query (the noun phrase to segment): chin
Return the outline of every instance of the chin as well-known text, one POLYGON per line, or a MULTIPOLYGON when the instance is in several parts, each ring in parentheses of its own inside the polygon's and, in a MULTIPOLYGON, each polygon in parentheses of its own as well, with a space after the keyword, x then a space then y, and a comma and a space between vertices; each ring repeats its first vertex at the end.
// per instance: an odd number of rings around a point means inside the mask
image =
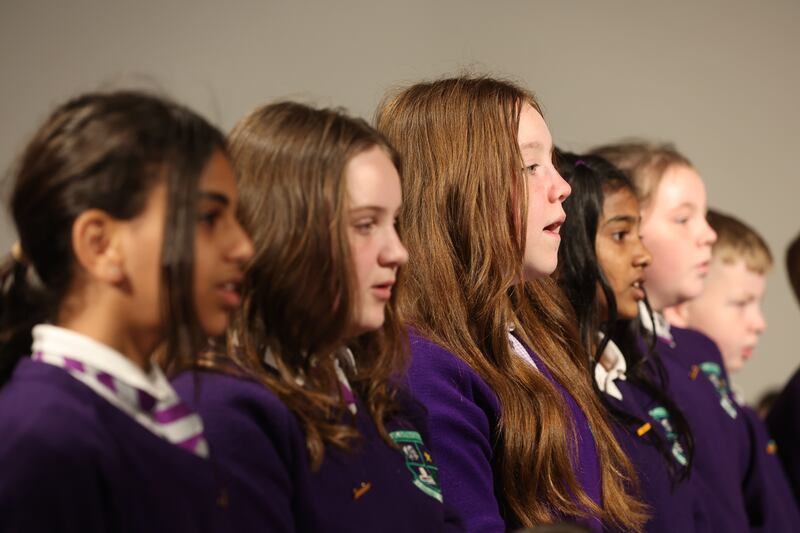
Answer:
POLYGON ((637 318, 639 314, 638 303, 634 302, 631 306, 627 304, 617 309, 617 318, 620 320, 631 320, 637 318))
POLYGON ((367 317, 357 321, 354 327, 357 336, 366 333, 380 329, 384 325, 385 319, 381 312, 380 318, 376 317, 373 318, 367 317))
POLYGON ((727 370, 729 374, 735 373, 742 369, 745 365, 745 361, 736 359, 731 361, 724 361, 727 370))
POLYGON ((229 324, 229 320, 227 315, 223 318, 212 320, 207 320, 200 322, 205 336, 209 337, 217 337, 225 333, 229 324))
POLYGON ((690 301, 695 299, 701 295, 703 290, 703 285, 698 288, 686 288, 679 294, 678 301, 671 305, 676 305, 690 301))
POLYGON ((557 263, 550 265, 526 265, 523 270, 525 281, 532 281, 549 276, 556 270, 557 263))

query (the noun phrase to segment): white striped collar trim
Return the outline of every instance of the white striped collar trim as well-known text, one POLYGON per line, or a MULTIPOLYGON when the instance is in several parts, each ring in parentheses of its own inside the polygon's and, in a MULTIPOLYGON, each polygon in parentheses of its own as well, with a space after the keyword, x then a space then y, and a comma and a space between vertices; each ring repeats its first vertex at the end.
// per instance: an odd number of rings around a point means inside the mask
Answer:
POLYGON ((639 314, 640 322, 644 329, 670 344, 673 348, 675 343, 671 332, 671 328, 669 323, 660 312, 652 311, 652 319, 643 302, 639 302, 639 314))
MULTIPOLYGON (((624 356, 618 347, 610 338, 599 361, 594 367, 595 380, 600 390, 610 396, 622 401, 623 397, 622 393, 614 382, 618 379, 626 380, 626 362, 624 356)), ((604 339, 603 333, 599 332, 599 342, 604 339)))
POLYGON ((33 332, 32 359, 60 368, 126 414, 153 434, 181 448, 202 458, 209 458, 209 448, 204 436, 202 419, 184 404, 158 366, 153 363, 148 374, 117 351, 82 334, 55 326, 42 324, 34 327, 33 332))
POLYGON ((87 336, 71 330, 47 324, 39 324, 32 329, 33 338, 32 353, 40 352, 46 355, 66 356, 106 373, 130 386, 144 391, 159 400, 163 400, 176 393, 157 364, 152 363, 149 374, 119 352, 108 346, 87 336))

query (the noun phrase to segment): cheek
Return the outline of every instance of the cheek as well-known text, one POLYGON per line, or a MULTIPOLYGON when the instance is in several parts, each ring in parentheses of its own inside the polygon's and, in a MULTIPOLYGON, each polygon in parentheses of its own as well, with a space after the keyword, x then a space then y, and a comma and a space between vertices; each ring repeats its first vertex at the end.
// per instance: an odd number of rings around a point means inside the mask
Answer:
POLYGON ((603 274, 617 297, 619 296, 618 283, 618 276, 617 274, 618 266, 611 256, 604 254, 598 254, 598 263, 603 274))
POLYGON ((545 193, 544 188, 535 183, 529 184, 527 203, 527 219, 528 233, 531 234, 531 230, 535 228, 540 228, 544 226, 545 222, 545 193))
POLYGON ((221 275, 220 270, 223 266, 223 261, 220 253, 216 248, 201 240, 196 239, 195 243, 194 270, 194 289, 196 293, 201 292, 205 290, 216 281, 216 277, 221 275))
POLYGON ((377 256, 369 242, 361 242, 359 243, 351 244, 350 249, 352 263, 355 269, 355 274, 356 282, 360 290, 363 290, 369 283, 371 273, 377 261, 377 256))
POLYGON ((134 252, 126 265, 134 298, 140 301, 145 308, 156 307, 160 297, 161 274, 160 267, 160 241, 158 247, 154 244, 142 245, 139 250, 134 252))
POLYGON ((674 244, 662 234, 654 232, 643 237, 642 241, 649 251, 652 257, 652 264, 650 269, 658 268, 673 261, 672 249, 674 244))

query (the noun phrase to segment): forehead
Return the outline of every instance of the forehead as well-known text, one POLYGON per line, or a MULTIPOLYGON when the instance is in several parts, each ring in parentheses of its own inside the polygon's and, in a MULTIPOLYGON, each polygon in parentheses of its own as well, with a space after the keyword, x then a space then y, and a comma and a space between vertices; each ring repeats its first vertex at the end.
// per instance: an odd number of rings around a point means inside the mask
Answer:
POLYGON ((198 184, 201 191, 215 191, 223 193, 230 198, 236 197, 236 183, 234 171, 230 161, 223 152, 216 150, 212 154, 202 172, 198 184))
POLYGON ((705 186, 700 176, 693 168, 682 165, 673 165, 666 170, 657 188, 652 207, 658 209, 673 209, 684 204, 705 209, 706 203, 706 193, 705 186))
POLYGON ((747 268, 745 261, 742 259, 731 262, 725 262, 717 258, 713 258, 707 279, 707 284, 712 284, 720 287, 727 292, 745 292, 751 294, 762 295, 766 287, 766 276, 753 271, 747 268))
POLYGON ((530 104, 526 102, 522 105, 519 118, 518 143, 524 155, 527 152, 544 152, 549 154, 552 148, 552 139, 548 128, 541 114, 530 104))
POLYGON ((368 206, 382 206, 395 208, 401 203, 402 195, 399 175, 387 152, 376 146, 354 156, 348 163, 345 170, 347 192, 351 207, 368 206))
POLYGON ((639 213, 639 206, 638 201, 634 193, 627 188, 622 188, 604 195, 603 206, 603 218, 606 219, 618 216, 629 216, 638 219, 639 213))

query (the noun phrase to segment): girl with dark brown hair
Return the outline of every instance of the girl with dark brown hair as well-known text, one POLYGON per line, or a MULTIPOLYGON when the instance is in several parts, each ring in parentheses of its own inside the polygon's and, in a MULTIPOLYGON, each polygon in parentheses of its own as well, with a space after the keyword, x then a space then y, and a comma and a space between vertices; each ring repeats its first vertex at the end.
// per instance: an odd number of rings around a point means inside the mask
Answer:
POLYGON ((242 286, 243 304, 229 333, 227 357, 206 358, 206 371, 179 376, 175 385, 189 401, 194 398, 207 426, 207 436, 229 480, 229 514, 237 530, 306 531, 431 531, 461 529, 456 517, 446 512, 438 480, 438 470, 428 449, 425 411, 400 387, 407 364, 407 348, 397 313, 393 288, 399 270, 408 257, 394 227, 402 198, 397 155, 383 137, 364 122, 332 110, 319 110, 295 103, 278 103, 257 109, 239 122, 228 139, 238 173, 241 200, 240 219, 252 235, 256 252, 242 286))
POLYGON ((181 106, 152 95, 130 91, 85 94, 61 104, 42 125, 27 146, 14 173, 10 206, 19 241, 0 271, 0 532, 220 532, 218 497, 222 495, 201 419, 181 401, 152 355, 160 347, 166 346, 164 362, 171 365, 178 354, 196 354, 208 337, 223 334, 238 298, 234 287, 252 253, 252 244, 236 220, 236 183, 222 133, 203 118, 181 106))
POLYGON ((636 484, 633 470, 613 437, 587 375, 588 356, 579 343, 568 305, 550 275, 556 267, 563 201, 571 191, 552 164, 553 142, 534 96, 510 83, 488 78, 455 78, 414 85, 385 100, 377 115, 378 128, 400 152, 404 171, 401 228, 412 258, 401 279, 400 308, 412 325, 410 385, 429 410, 433 452, 442 466, 441 480, 448 499, 458 509, 469 531, 492 532, 565 520, 584 522, 593 529, 640 530, 645 518, 643 506, 625 490, 636 484))

